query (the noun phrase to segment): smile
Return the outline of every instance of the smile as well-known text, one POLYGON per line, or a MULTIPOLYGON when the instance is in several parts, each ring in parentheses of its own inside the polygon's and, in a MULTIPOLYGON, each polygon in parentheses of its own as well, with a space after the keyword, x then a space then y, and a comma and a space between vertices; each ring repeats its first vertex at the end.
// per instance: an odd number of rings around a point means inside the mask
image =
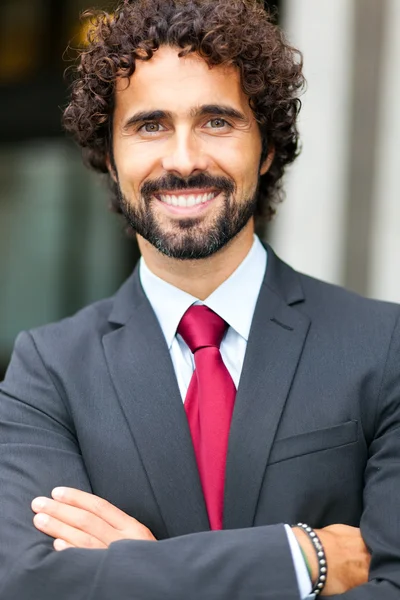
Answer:
POLYGON ((195 194, 179 194, 181 195, 173 194, 160 194, 156 196, 160 201, 166 204, 179 207, 192 207, 197 205, 204 204, 209 201, 214 199, 218 194, 217 190, 211 193, 195 194))

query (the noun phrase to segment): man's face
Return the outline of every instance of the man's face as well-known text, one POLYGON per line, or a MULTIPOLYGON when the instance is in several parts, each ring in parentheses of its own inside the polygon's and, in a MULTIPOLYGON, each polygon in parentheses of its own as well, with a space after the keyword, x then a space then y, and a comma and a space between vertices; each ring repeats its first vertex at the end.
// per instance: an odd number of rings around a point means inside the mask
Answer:
POLYGON ((267 165, 260 166, 261 136, 246 96, 241 89, 237 68, 220 66, 210 69, 204 60, 193 54, 183 58, 178 57, 179 49, 162 46, 149 62, 137 61, 135 72, 129 82, 125 79, 118 80, 113 126, 113 159, 121 206, 125 216, 135 231, 167 256, 183 259, 204 258, 216 252, 237 235, 249 221, 253 230, 253 220, 259 176, 267 171, 267 165))

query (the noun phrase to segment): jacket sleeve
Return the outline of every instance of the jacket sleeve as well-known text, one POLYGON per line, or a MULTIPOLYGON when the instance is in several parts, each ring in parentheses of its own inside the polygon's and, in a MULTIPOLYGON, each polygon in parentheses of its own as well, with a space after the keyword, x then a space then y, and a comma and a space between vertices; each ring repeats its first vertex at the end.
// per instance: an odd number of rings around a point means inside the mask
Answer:
POLYGON ((51 538, 35 529, 32 520, 31 501, 35 496, 48 495, 58 484, 92 492, 74 429, 74 422, 67 403, 57 389, 57 381, 50 376, 36 348, 33 336, 24 332, 18 338, 5 381, 0 384, 0 600, 108 600, 113 597, 122 600, 201 600, 299 600, 299 592, 286 532, 283 525, 259 527, 252 529, 197 533, 158 542, 122 541, 113 544, 106 550, 69 549, 62 552, 53 551, 51 538))
POLYGON ((369 448, 369 457, 365 474, 364 499, 364 508, 360 525, 362 536, 371 553, 371 564, 368 584, 356 588, 342 595, 331 596, 332 600, 398 600, 400 596, 400 316, 395 327, 387 355, 386 364, 381 384, 379 398, 377 398, 374 436, 369 448))

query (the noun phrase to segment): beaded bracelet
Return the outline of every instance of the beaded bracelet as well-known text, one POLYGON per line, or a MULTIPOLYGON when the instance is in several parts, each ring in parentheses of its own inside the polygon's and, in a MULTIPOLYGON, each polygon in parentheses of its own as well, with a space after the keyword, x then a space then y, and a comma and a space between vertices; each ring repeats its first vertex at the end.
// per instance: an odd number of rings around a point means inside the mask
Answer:
POLYGON ((327 566, 325 553, 322 545, 319 538, 316 533, 311 527, 306 524, 302 523, 297 523, 297 527, 301 528, 309 537, 313 545, 317 555, 318 567, 318 577, 314 587, 312 591, 316 596, 320 594, 323 590, 325 586, 326 582, 327 574, 327 566))

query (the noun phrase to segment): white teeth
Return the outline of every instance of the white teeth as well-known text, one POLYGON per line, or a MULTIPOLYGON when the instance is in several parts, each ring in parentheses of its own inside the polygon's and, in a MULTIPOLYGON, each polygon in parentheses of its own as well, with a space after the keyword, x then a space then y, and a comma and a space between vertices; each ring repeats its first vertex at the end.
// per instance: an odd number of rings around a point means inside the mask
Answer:
POLYGON ((218 193, 212 192, 213 193, 198 195, 180 195, 178 196, 170 194, 164 194, 159 196, 162 202, 171 205, 183 207, 191 207, 199 204, 204 203, 214 198, 218 193))

